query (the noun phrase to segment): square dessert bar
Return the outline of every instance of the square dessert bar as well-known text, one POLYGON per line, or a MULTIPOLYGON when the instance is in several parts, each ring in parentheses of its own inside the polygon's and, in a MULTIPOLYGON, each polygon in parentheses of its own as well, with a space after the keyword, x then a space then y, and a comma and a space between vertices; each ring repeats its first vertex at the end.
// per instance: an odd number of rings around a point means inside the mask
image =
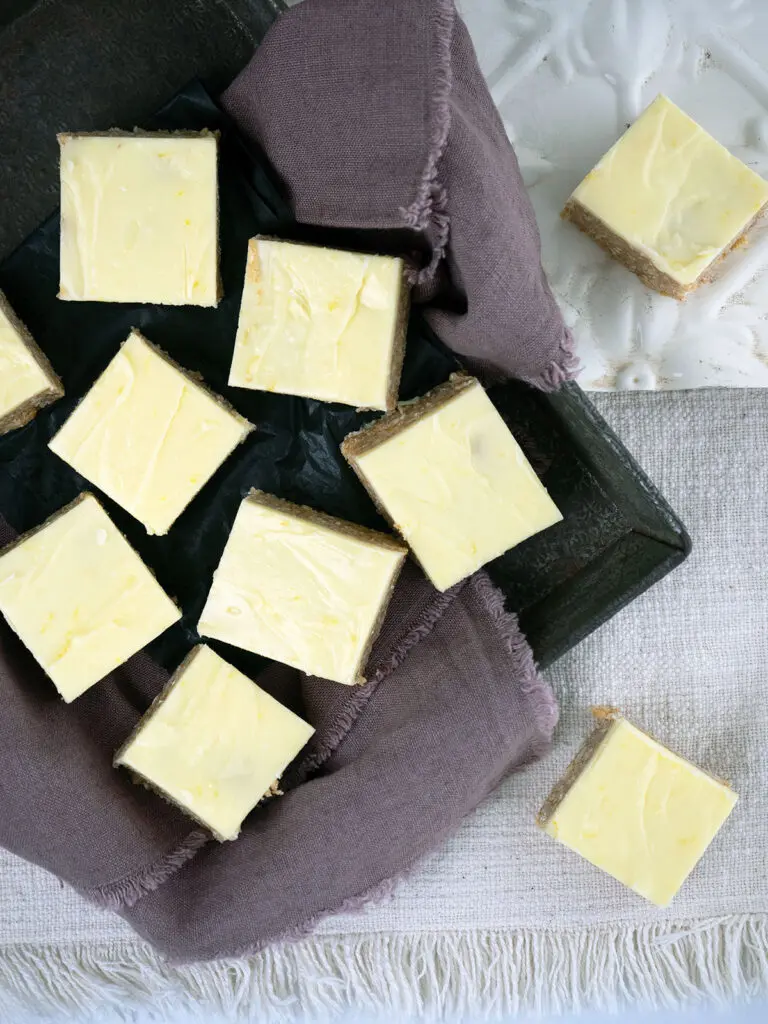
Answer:
POLYGON ((61 189, 60 298, 70 300, 216 306, 220 297, 217 162, 218 139, 214 133, 127 133, 114 130, 103 134, 63 134, 59 136, 61 189))
POLYGON ((408 550, 393 538, 254 490, 241 504, 198 626, 199 633, 290 665, 305 672, 346 684, 362 683, 366 662, 408 550))
POLYGON ((444 591, 528 537, 562 520, 560 513, 487 394, 475 378, 454 374, 449 381, 415 402, 407 403, 343 441, 343 454, 386 517, 407 542, 422 567, 437 588, 444 591))
POLYGON ((115 756, 115 765, 125 767, 210 830, 221 841, 237 839, 243 819, 271 790, 288 764, 293 760, 314 733, 313 728, 207 647, 200 645, 192 651, 138 725, 133 735, 115 756))
POLYGON ((60 398, 64 393, 61 383, 44 355, 36 345, 29 332, 13 311, 4 294, 0 290, 0 435, 23 426, 31 420, 40 409, 60 398))
POLYGON ((255 237, 249 243, 243 297, 229 383, 234 386, 304 396, 368 409, 387 410, 396 405, 405 344, 410 295, 402 259, 362 254, 255 237))
POLYGON ((656 98, 578 186, 569 199, 562 213, 653 290, 681 299, 711 277, 717 261, 739 242, 768 204, 768 183, 733 155, 662 94, 656 98))
POLYGON ((570 765, 563 779, 556 785, 539 814, 538 824, 550 835, 657 906, 667 907, 716 835, 737 802, 738 796, 726 785, 667 749, 612 709, 594 709, 599 724, 570 765))
POLYGON ((134 330, 100 377, 50 443, 50 449, 139 520, 151 534, 164 535, 184 509, 252 428, 249 423, 134 330))
POLYGON ((36 529, 0 552, 0 612, 54 683, 65 701, 71 702, 180 619, 181 614, 93 496, 86 493, 36 529))

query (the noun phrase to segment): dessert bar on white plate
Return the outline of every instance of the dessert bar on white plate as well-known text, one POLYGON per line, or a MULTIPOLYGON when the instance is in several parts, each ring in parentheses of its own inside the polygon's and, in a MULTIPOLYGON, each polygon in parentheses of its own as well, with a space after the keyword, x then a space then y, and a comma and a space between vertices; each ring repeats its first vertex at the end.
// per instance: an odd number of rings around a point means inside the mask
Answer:
POLYGON ((768 228, 765 222, 756 225, 745 244, 727 257, 713 282, 703 285, 683 303, 655 293, 560 218, 560 212, 577 185, 659 93, 663 93, 750 168, 768 179, 768 119, 765 106, 765 67, 768 62, 768 6, 758 0, 732 5, 716 0, 670 0, 626 5, 627 19, 610 18, 594 2, 552 3, 547 0, 463 0, 461 6, 486 76, 519 160, 541 228, 544 267, 574 335, 582 365, 581 386, 590 390, 671 389, 718 385, 768 387, 768 228))
POLYGON ((723 263, 735 249, 747 242, 750 232, 763 216, 768 200, 768 182, 737 158, 661 93, 588 173, 569 198, 562 214, 652 289, 683 301, 725 269, 723 263))

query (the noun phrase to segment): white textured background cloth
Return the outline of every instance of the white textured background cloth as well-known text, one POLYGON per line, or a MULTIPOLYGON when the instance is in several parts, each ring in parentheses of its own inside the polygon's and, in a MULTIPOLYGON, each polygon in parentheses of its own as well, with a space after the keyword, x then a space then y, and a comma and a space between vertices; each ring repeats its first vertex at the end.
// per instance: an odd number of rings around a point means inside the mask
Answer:
POLYGON ((611 621, 549 671, 563 710, 554 751, 545 761, 507 780, 448 844, 425 862, 381 905, 325 921, 316 937, 233 965, 174 970, 162 968, 119 919, 85 904, 57 880, 11 856, 0 853, 0 1010, 10 991, 26 1002, 24 978, 52 977, 50 1002, 85 1007, 109 998, 174 1006, 184 999, 223 1007, 261 1009, 264 1019, 289 1018, 300 1008, 314 1012, 354 1006, 388 1008, 390 1012, 543 1009, 636 1001, 676 1001, 703 993, 735 998, 768 986, 768 513, 768 391, 717 391, 595 396, 596 404, 690 528, 696 550, 688 562, 611 621), (589 706, 596 703, 620 705, 633 720, 697 763, 732 782, 742 799, 715 843, 670 909, 658 911, 541 833, 532 824, 538 806, 590 728, 589 706))

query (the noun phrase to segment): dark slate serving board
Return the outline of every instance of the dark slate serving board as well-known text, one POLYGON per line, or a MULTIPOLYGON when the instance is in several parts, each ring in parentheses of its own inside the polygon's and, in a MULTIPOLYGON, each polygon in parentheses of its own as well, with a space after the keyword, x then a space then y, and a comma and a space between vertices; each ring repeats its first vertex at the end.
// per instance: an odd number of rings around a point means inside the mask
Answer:
MULTIPOLYGON (((228 388, 227 379, 241 291, 247 239, 256 232, 301 237, 267 161, 242 141, 199 83, 186 88, 155 118, 134 114, 178 75, 176 65, 161 60, 151 85, 144 82, 136 94, 105 96, 97 81, 115 84, 113 68, 88 71, 88 88, 99 91, 100 101, 64 101, 45 113, 45 134, 76 127, 113 127, 216 128, 222 131, 221 187, 224 300, 217 310, 58 302, 58 219, 54 214, 0 266, 0 284, 64 380, 67 397, 38 416, 31 425, 0 439, 0 511, 20 532, 36 525, 88 485, 46 449, 47 441, 135 325, 189 369, 201 372, 209 384, 258 425, 258 430, 222 468, 165 538, 149 538, 138 523, 107 499, 108 510, 184 609, 184 620, 152 646, 154 655, 172 669, 196 638, 193 629, 241 496, 254 485, 368 525, 382 525, 374 508, 337 451, 341 439, 367 419, 346 407, 228 388)), ((690 546, 684 528, 577 386, 572 384, 555 395, 545 395, 515 382, 494 389, 493 398, 566 517, 564 522, 519 546, 488 568, 518 614, 542 666, 552 662, 685 558, 690 546)), ((210 24, 206 52, 221 76, 235 72, 259 36, 277 5, 265 0, 237 0, 254 15, 247 33, 233 16, 229 7, 213 2, 193 7, 221 20, 220 29, 210 24), (238 52, 230 52, 235 32, 241 33, 238 52)), ((416 313, 411 321, 402 397, 413 397, 446 378, 457 364, 416 313)), ((35 127, 36 151, 44 164, 31 191, 22 188, 9 230, 23 223, 47 201, 56 175, 56 146, 35 127)), ((152 20, 173 7, 172 0, 132 4, 146 40, 152 20)), ((247 672, 256 672, 258 658, 228 648, 225 655, 247 672)), ((0 82, 4 71, 6 35, 37 14, 34 10, 0 34, 0 82)), ((48 3, 45 8, 101 9, 103 4, 71 0, 66 4, 48 3)), ((185 67, 201 58, 199 38, 178 60, 185 67)))
POLYGON ((109 126, 142 124, 192 78, 200 78, 215 96, 245 64, 278 12, 286 7, 281 0, 0 0, 0 258, 10 252, 58 205, 58 149, 55 136, 60 130, 99 130, 109 126))

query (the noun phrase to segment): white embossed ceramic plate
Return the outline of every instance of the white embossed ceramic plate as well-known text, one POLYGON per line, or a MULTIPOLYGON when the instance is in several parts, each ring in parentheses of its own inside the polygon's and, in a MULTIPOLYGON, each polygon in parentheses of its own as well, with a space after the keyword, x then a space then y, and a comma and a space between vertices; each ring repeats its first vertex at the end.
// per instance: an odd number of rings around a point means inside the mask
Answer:
POLYGON ((684 303, 652 293, 572 226, 559 220, 559 212, 571 191, 634 118, 661 91, 667 95, 754 169, 768 178, 768 0, 459 0, 491 89, 517 153, 541 228, 544 266, 576 339, 584 370, 579 383, 591 390, 674 389, 716 385, 768 387, 768 223, 751 233, 749 245, 729 255, 716 282, 702 287, 684 303))

